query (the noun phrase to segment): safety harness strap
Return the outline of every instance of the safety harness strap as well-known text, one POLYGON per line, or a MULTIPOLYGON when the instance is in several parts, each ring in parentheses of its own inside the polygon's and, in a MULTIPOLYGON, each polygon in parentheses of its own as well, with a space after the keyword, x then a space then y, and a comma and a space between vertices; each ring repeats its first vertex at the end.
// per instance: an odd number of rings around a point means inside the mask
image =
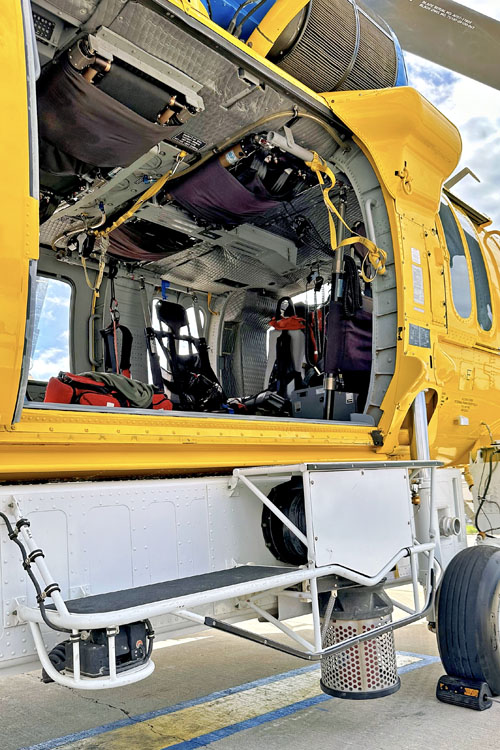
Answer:
POLYGON ((322 191, 323 199, 328 212, 330 239, 332 250, 358 243, 364 245, 368 251, 361 268, 361 274, 365 283, 371 283, 377 274, 382 275, 386 273, 385 265, 387 258, 387 253, 379 247, 372 241, 353 232, 334 205, 329 194, 336 183, 335 176, 324 160, 315 152, 313 152, 313 160, 305 163, 315 173, 322 191), (335 216, 348 230, 353 236, 337 243, 337 237, 334 218, 335 216), (367 258, 373 267, 375 272, 371 277, 366 274, 365 265, 367 258), (325 184, 324 174, 329 179, 330 185, 325 184))
POLYGON ((128 328, 121 324, 116 324, 113 320, 108 327, 99 331, 103 339, 105 358, 105 370, 110 370, 115 373, 121 373, 127 377, 130 377, 131 361, 131 354, 133 339, 132 334, 128 328), (121 330, 122 338, 121 354, 119 364, 116 358, 116 332, 121 330))

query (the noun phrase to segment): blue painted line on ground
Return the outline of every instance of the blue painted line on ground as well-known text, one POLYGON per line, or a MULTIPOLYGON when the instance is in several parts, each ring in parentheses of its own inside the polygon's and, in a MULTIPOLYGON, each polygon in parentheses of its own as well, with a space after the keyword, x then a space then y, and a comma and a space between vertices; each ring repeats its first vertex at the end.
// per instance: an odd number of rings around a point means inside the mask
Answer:
MULTIPOLYGON (((205 703, 275 682, 319 669, 319 664, 312 664, 301 668, 270 676, 212 693, 208 695, 178 703, 174 705, 102 725, 98 727, 85 730, 42 742, 34 745, 22 747, 18 750, 54 750, 67 744, 93 737, 118 729, 205 703)), ((191 750, 214 742, 248 728, 272 721, 331 699, 328 695, 322 694, 312 698, 304 700, 245 721, 225 727, 213 733, 205 735, 172 746, 167 750, 191 750)), ((401 655, 418 658, 420 660, 399 669, 400 674, 411 671, 440 661, 438 657, 408 652, 397 652, 401 655)))
POLYGON ((420 660, 417 662, 411 663, 400 668, 398 671, 401 674, 413 671, 431 664, 438 663, 441 661, 439 657, 430 655, 423 655, 410 652, 398 651, 397 653, 402 656, 406 656, 418 658, 420 660))
POLYGON ((244 730, 254 728, 263 724, 285 717, 323 702, 332 700, 332 697, 325 694, 321 694, 311 698, 300 701, 270 712, 232 725, 229 725, 213 732, 202 735, 165 748, 163 750, 193 750, 210 744, 240 732, 244 730))
MULTIPOLYGON (((253 728, 293 714, 297 712, 327 701, 335 700, 332 696, 321 694, 308 699, 306 699, 244 721, 229 725, 213 732, 190 739, 163 749, 164 750, 194 750, 208 745, 244 730, 253 728)), ((419 661, 401 667, 397 672, 401 674, 415 670, 440 661, 438 657, 416 654, 409 652, 398 652, 399 655, 417 657, 419 661)))
POLYGON ((237 693, 242 692, 291 677, 319 669, 319 664, 315 663, 304 667, 270 676, 212 693, 208 695, 178 703, 174 705, 130 717, 86 730, 21 748, 19 750, 53 750, 64 745, 121 728, 175 712, 237 693))

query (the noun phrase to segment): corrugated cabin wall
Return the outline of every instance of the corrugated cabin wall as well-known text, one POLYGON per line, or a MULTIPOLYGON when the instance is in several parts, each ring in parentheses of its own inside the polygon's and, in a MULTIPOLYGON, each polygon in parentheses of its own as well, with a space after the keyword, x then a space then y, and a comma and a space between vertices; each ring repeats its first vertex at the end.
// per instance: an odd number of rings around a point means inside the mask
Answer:
POLYGON ((220 371, 223 386, 229 396, 254 395, 264 389, 264 379, 267 362, 267 333, 269 329, 269 322, 274 315, 277 299, 261 290, 247 289, 233 292, 228 296, 221 315, 221 331, 219 335, 220 371))

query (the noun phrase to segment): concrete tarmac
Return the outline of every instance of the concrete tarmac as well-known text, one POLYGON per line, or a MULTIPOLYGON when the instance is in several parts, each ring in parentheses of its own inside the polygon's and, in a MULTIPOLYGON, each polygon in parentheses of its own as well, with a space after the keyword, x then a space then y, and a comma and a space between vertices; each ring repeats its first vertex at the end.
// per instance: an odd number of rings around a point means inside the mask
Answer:
MULTIPOLYGON (((209 747, 213 750, 259 750, 264 747, 276 750, 308 750, 312 747, 372 750, 415 750, 429 747, 440 750, 468 750, 474 746, 486 750, 497 750, 500 746, 500 705, 494 704, 490 710, 478 712, 443 704, 435 699, 435 685, 443 670, 437 656, 436 640, 423 622, 396 631, 402 686, 399 692, 389 697, 367 701, 346 701, 327 697, 319 690, 319 669, 303 661, 212 630, 158 644, 153 656, 157 667, 152 677, 140 683, 111 691, 82 692, 40 683, 40 672, 0 679, 0 750, 53 750, 59 746, 68 750, 186 750, 209 747)), ((293 627, 305 637, 311 637, 309 617, 293 620, 293 627)), ((276 634, 268 623, 255 623, 251 626, 262 633, 276 634)))

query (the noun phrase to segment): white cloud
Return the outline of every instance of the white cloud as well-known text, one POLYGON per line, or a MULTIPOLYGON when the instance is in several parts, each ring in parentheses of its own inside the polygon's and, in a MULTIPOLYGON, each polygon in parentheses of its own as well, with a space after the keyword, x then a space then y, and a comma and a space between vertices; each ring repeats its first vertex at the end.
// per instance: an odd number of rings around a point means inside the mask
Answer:
POLYGON ((52 294, 50 294, 45 297, 44 303, 47 305, 61 306, 67 308, 69 303, 69 299, 67 295, 65 296, 59 296, 52 294))
MULTIPOLYGON (((405 52, 410 84, 416 88, 451 120, 461 132, 463 143, 463 153, 457 171, 466 165, 480 178, 481 184, 476 183, 470 176, 453 189, 461 197, 480 211, 490 216, 496 228, 500 228, 500 92, 463 76, 456 74, 416 56, 405 52)), ((500 7, 497 0, 475 0, 467 6, 500 20, 500 7)))
POLYGON ((31 378, 41 380, 48 380, 50 377, 55 376, 61 371, 69 371, 69 359, 67 349, 53 347, 38 353, 32 361, 29 374, 31 378))

